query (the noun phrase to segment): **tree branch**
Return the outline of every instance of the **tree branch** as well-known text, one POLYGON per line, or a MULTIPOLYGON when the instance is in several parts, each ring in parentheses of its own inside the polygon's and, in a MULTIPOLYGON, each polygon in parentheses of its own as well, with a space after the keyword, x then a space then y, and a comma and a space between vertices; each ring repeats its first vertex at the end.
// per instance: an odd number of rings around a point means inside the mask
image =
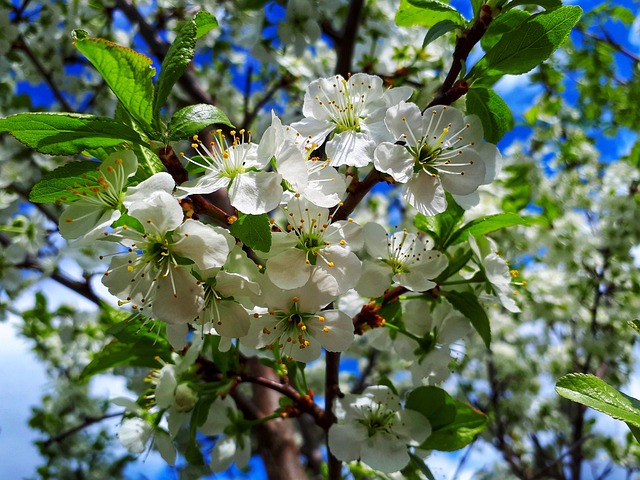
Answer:
POLYGON ((480 40, 486 31, 493 19, 493 10, 489 5, 483 4, 478 17, 470 29, 464 32, 457 40, 456 46, 454 51, 452 64, 448 73, 436 96, 427 108, 437 105, 449 105, 462 96, 468 91, 469 85, 466 81, 457 79, 468 56, 473 48, 480 40))
POLYGON ((84 429, 92 425, 100 422, 104 420, 116 417, 121 416, 126 412, 123 411, 114 413, 106 414, 99 417, 85 417, 84 421, 80 424, 65 431, 43 442, 43 447, 48 447, 56 443, 59 443, 63 441, 67 438, 84 429))

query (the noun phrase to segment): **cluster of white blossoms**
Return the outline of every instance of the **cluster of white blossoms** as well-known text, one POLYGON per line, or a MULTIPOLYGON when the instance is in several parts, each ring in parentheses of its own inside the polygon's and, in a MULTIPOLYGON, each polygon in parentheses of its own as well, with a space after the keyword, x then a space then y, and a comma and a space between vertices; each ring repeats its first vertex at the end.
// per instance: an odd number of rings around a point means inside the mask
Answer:
MULTIPOLYGON (((482 126, 477 118, 467 117, 453 107, 436 106, 422 111, 414 104, 406 102, 413 92, 408 87, 384 88, 382 78, 357 73, 346 79, 339 75, 312 81, 305 95, 302 120, 285 126, 275 114, 258 144, 244 129, 227 135, 218 129, 207 144, 196 135, 191 139, 195 154, 181 155, 193 177, 178 186, 168 173, 157 173, 135 185, 138 162, 132 151, 119 151, 109 156, 99 167, 97 183, 61 215, 60 232, 65 238, 80 241, 101 238, 119 245, 104 273, 103 283, 118 300, 141 315, 165 322, 170 343, 177 349, 184 347, 190 328, 203 335, 219 335, 218 349, 223 352, 235 345, 247 351, 261 350, 274 358, 312 363, 325 351, 345 352, 354 341, 354 320, 336 307, 344 296, 359 296, 366 302, 380 297, 395 286, 415 297, 437 287, 436 279, 448 268, 448 257, 424 235, 401 230, 392 233, 375 221, 362 226, 352 219, 333 220, 348 192, 348 185, 367 169, 376 168, 387 182, 402 184, 404 199, 420 213, 434 215, 446 209, 445 192, 465 197, 492 179, 499 155, 495 146, 483 142, 482 126), (268 216, 266 252, 241 243, 227 228, 210 225, 189 214, 188 196, 209 194, 226 190, 235 217, 268 216)), ((419 445, 429 433, 428 421, 402 409, 396 396, 380 387, 340 400, 338 422, 329 433, 329 447, 340 460, 361 460, 383 471, 395 471, 408 463, 407 445, 419 445)), ((432 310, 423 300, 402 299, 403 316, 398 336, 385 337, 402 359, 412 362, 411 372, 415 385, 434 384, 446 379, 451 358, 447 345, 465 336, 470 322, 443 300, 432 310)), ((168 434, 152 425, 146 427, 137 419, 126 419, 119 438, 133 451, 139 451, 153 432, 158 440, 172 439, 191 414, 199 395, 181 377, 180 367, 166 365, 155 375, 155 403, 168 418, 168 434)), ((227 434, 219 443, 216 469, 235 461, 246 465, 249 440, 244 431, 227 428, 236 413, 229 400, 219 400, 230 413, 200 428, 204 434, 227 434)), ((484 252, 470 239, 472 248, 496 295, 508 303, 505 280, 491 269, 494 254, 484 252)))

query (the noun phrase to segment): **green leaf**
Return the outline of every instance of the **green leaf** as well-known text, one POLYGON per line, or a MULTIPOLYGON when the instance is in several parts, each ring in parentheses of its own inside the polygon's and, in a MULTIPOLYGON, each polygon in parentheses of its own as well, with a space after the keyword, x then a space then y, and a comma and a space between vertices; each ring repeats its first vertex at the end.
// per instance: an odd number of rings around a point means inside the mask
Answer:
POLYGON ((640 429, 640 401, 617 390, 596 376, 589 374, 572 373, 561 377, 557 382, 555 388, 560 396, 592 408, 640 429))
POLYGON ((414 219, 414 225, 420 230, 429 234, 433 238, 437 249, 444 248, 448 245, 450 236, 454 233, 455 229, 460 222, 464 214, 464 210, 458 205, 450 194, 446 192, 447 206, 447 210, 432 217, 428 217, 418 213, 414 219))
POLYGON ((517 6, 526 5, 537 5, 542 7, 548 10, 552 10, 562 6, 562 0, 514 0, 503 7, 503 11, 507 11, 517 6))
POLYGON ((432 237, 437 244, 439 244, 439 237, 437 232, 438 226, 437 221, 435 216, 428 217, 423 214, 419 213, 414 217, 413 223, 416 228, 432 237))
POLYGON ((143 144, 143 141, 135 131, 123 124, 107 117, 68 113, 21 113, 0 119, 0 132, 9 132, 20 142, 42 153, 54 155, 70 155, 82 153, 89 150, 119 146, 125 143, 143 144))
POLYGON ((488 350, 490 348, 491 338, 491 333, 489 320, 485 310, 479 302, 477 296, 470 292, 447 291, 443 293, 455 309, 459 311, 467 317, 484 342, 488 350))
POLYGON ((473 441, 476 436, 485 429, 488 423, 488 417, 469 405, 454 399, 446 392, 438 387, 430 386, 422 386, 412 391, 407 398, 406 408, 418 411, 428 418, 432 427, 432 433, 419 448, 427 450, 452 451, 459 450, 473 441))
POLYGON ((141 126, 147 134, 151 135, 152 110, 154 91, 152 80, 155 74, 155 69, 151 68, 152 60, 141 54, 103 39, 89 38, 85 32, 74 30, 74 43, 76 47, 94 66, 128 112, 141 126))
POLYGON ((509 107, 506 103, 493 89, 471 87, 466 96, 466 105, 468 114, 474 114, 478 116, 482 122, 484 133, 484 138, 489 142, 496 144, 503 137, 505 133, 513 128, 514 124, 514 119, 511 111, 509 107))
POLYGON ((80 377, 83 381, 96 374, 112 369, 120 365, 150 367, 159 367, 158 357, 170 361, 171 347, 162 333, 156 329, 151 330, 143 327, 141 323, 125 320, 114 325, 106 331, 115 338, 99 352, 94 355, 91 361, 84 369, 80 377))
POLYGON ((200 11, 192 20, 188 21, 180 28, 163 61, 157 81, 153 109, 153 115, 156 126, 160 124, 160 110, 165 103, 174 85, 186 71, 187 67, 194 57, 196 44, 196 39, 200 38, 219 25, 215 17, 207 12, 200 11))
POLYGON ((196 14, 194 21, 197 27, 196 39, 199 39, 215 28, 219 26, 217 19, 211 14, 205 11, 201 11, 196 14))
POLYGON ((454 245, 465 241, 469 235, 477 236, 484 235, 491 232, 517 225, 522 225, 529 226, 539 221, 530 217, 523 217, 514 213, 501 213, 477 218, 471 221, 466 224, 452 235, 448 245, 454 245))
POLYGON ((486 75, 500 74, 521 74, 529 71, 547 59, 564 41, 580 18, 583 10, 577 6, 567 6, 544 12, 531 16, 516 29, 505 33, 500 39, 474 67, 468 77, 478 76, 478 70, 486 75))
POLYGON ((636 441, 640 443, 640 428, 633 425, 629 423, 627 423, 627 425, 629 428, 633 436, 636 440, 636 441))
POLYGON ((71 203, 80 199, 92 188, 99 187, 97 180, 101 175, 98 169, 100 163, 92 161, 76 161, 59 167, 52 171, 45 174, 43 178, 33 187, 30 193, 29 200, 35 203, 71 203))
POLYGON ((426 48, 429 44, 438 38, 454 30, 460 29, 461 25, 453 21, 449 20, 443 20, 430 27, 423 41, 422 48, 426 48))
POLYGON ((503 12, 494 19, 489 26, 486 32, 482 37, 480 41, 482 47, 485 52, 489 50, 498 43, 502 35, 517 28, 532 15, 524 10, 512 10, 507 12, 503 12))
POLYGON ((400 5, 395 17, 396 24, 405 27, 419 25, 430 28, 442 21, 449 20, 459 25, 463 25, 467 22, 462 15, 454 8, 447 4, 436 0, 401 0, 400 5))
POLYGON ((640 334, 640 319, 636 319, 628 322, 626 323, 632 328, 638 333, 640 334))
POLYGON ((434 281, 438 284, 444 283, 447 279, 455 274, 464 267, 473 255, 471 248, 457 248, 453 254, 449 254, 449 250, 447 253, 449 260, 447 267, 434 281))
POLYGON ((186 107, 173 114, 168 126, 168 136, 169 140, 175 141, 188 139, 210 125, 219 124, 226 125, 233 128, 227 116, 219 108, 206 104, 198 104, 186 107))
POLYGON ((230 233, 252 249, 264 252, 268 252, 271 247, 271 227, 269 222, 269 218, 267 214, 257 215, 247 215, 240 212, 238 220, 231 224, 229 229, 230 233))

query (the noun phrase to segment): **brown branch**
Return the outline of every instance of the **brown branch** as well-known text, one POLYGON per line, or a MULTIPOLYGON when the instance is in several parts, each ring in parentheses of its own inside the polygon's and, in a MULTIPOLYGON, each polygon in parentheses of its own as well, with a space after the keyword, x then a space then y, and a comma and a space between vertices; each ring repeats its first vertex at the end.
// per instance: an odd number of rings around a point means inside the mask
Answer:
POLYGON ((43 447, 48 447, 55 443, 59 443, 65 440, 69 437, 82 430, 92 425, 100 422, 104 420, 120 416, 121 416, 126 412, 115 412, 117 413, 106 414, 99 417, 85 417, 83 422, 78 425, 67 430, 55 436, 50 438, 42 443, 43 447))
POLYGON ((449 105, 462 96, 468 91, 469 85, 465 80, 457 80, 462 70, 462 68, 474 46, 478 43, 486 31, 493 19, 494 12, 489 5, 483 4, 478 17, 470 29, 466 30, 457 40, 450 69, 436 96, 427 108, 437 105, 449 105))
POLYGON ((346 220, 370 190, 379 182, 383 179, 382 174, 373 168, 366 177, 362 181, 358 181, 354 176, 353 181, 349 188, 349 193, 340 207, 333 217, 333 221, 346 220))
POLYGON ((247 108, 245 108, 245 113, 242 125, 246 128, 249 128, 262 108, 269 102, 278 91, 290 85, 295 81, 295 77, 288 75, 284 75, 279 81, 270 87, 265 94, 250 111, 248 108, 248 100, 247 103, 247 108))
POLYGON ((335 69, 335 73, 345 77, 351 72, 354 51, 357 38, 358 29, 364 5, 364 0, 350 0, 349 9, 341 31, 339 35, 339 40, 335 42, 335 47, 337 55, 337 60, 335 69))
MULTIPOLYGON (((95 294, 90 284, 87 280, 83 281, 74 280, 63 274, 57 267, 48 277, 99 306, 103 303, 100 298, 95 294)), ((44 274, 47 271, 37 258, 30 255, 27 255, 23 262, 13 266, 19 268, 31 270, 44 274)), ((0 244, 6 247, 12 244, 11 240, 4 236, 0 235, 0 244)))

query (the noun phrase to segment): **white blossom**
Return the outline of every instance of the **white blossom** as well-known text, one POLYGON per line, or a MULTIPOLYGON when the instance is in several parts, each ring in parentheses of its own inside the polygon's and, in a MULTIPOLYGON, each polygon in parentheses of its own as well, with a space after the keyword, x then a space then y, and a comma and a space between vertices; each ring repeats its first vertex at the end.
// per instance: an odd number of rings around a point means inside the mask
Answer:
POLYGON ((358 73, 345 79, 340 75, 316 80, 309 85, 304 98, 303 113, 306 118, 291 125, 303 135, 308 136, 312 142, 321 145, 328 136, 330 137, 326 145, 326 153, 331 166, 350 165, 360 167, 368 165, 373 159, 373 153, 378 142, 389 137, 384 127, 383 116, 385 109, 409 98, 412 92, 407 86, 384 90, 382 78, 362 73, 358 73))
POLYGON ((365 249, 375 260, 365 262, 362 275, 356 289, 362 296, 379 297, 393 282, 413 291, 425 291, 436 286, 432 279, 436 278, 446 267, 448 263, 446 256, 435 250, 430 249, 431 242, 428 238, 425 242, 416 235, 405 231, 397 232, 391 235, 378 223, 371 222, 364 225, 365 249))
POLYGON ((240 137, 235 136, 236 132, 232 130, 233 140, 230 146, 220 129, 218 130, 209 146, 205 146, 195 135, 193 138, 194 142, 192 146, 200 156, 190 158, 180 154, 190 162, 204 169, 206 174, 196 180, 186 182, 178 187, 178 195, 203 194, 215 192, 223 188, 227 189, 231 205, 243 213, 252 214, 261 214, 271 211, 279 205, 283 192, 281 185, 282 177, 279 173, 263 171, 269 164, 270 158, 259 158, 257 154, 258 146, 251 142, 249 137, 245 142, 245 130, 239 130, 240 137))
POLYGON ((83 236, 84 241, 95 240, 103 231, 107 227, 120 217, 127 183, 128 179, 136 172, 138 164, 135 154, 131 151, 120 151, 111 154, 102 162, 98 168, 100 175, 95 186, 90 188, 84 197, 68 206, 60 217, 59 224, 60 234, 67 239, 75 239, 83 236))
POLYGON ((387 473, 398 471, 405 467, 410 459, 406 446, 418 446, 431 434, 431 426, 426 417, 417 411, 402 408, 399 398, 386 386, 371 386, 360 395, 347 394, 336 400, 335 411, 338 422, 330 427, 328 435, 328 443, 331 453, 341 461, 361 460, 374 469, 387 473))
POLYGON ((328 209, 318 207, 302 197, 293 197, 287 207, 289 233, 277 232, 273 234, 272 247, 266 266, 266 272, 270 280, 280 288, 291 289, 303 286, 308 282, 313 272, 320 273, 315 277, 326 276, 330 278, 328 288, 331 295, 338 295, 355 286, 360 276, 361 262, 352 251, 361 248, 363 243, 363 236, 361 227, 353 221, 344 221, 332 222, 328 209))
POLYGON ((304 286, 293 289, 283 290, 265 279, 263 283, 263 295, 268 311, 261 315, 256 313, 251 325, 251 332, 242 340, 246 345, 256 348, 276 349, 280 354, 302 362, 310 362, 320 357, 321 347, 333 352, 344 352, 353 342, 354 330, 351 318, 337 309, 322 309, 336 298, 328 292, 332 284, 328 276, 319 276, 319 279, 314 278, 304 286))
POLYGON ((205 225, 189 218, 182 224, 183 214, 181 206, 171 195, 163 191, 158 191, 143 200, 137 201, 129 206, 129 215, 137 219, 144 227, 144 232, 125 226, 117 228, 110 236, 128 248, 127 253, 114 257, 102 280, 111 293, 141 312, 151 309, 154 317, 171 324, 185 324, 195 318, 201 311, 204 305, 204 291, 202 285, 191 273, 189 267, 179 259, 186 258, 202 269, 221 267, 225 262, 234 240, 224 229, 205 225))
POLYGON ((396 182, 404 184, 403 193, 405 200, 422 214, 431 216, 446 210, 445 190, 454 195, 470 195, 485 181, 486 168, 484 156, 490 157, 494 165, 497 149, 487 148, 477 149, 482 145, 483 131, 479 118, 471 116, 463 117, 462 113, 453 107, 441 106, 430 107, 424 113, 413 103, 402 102, 388 109, 385 118, 385 123, 396 143, 384 142, 375 149, 374 164, 379 171, 389 174, 396 182))

